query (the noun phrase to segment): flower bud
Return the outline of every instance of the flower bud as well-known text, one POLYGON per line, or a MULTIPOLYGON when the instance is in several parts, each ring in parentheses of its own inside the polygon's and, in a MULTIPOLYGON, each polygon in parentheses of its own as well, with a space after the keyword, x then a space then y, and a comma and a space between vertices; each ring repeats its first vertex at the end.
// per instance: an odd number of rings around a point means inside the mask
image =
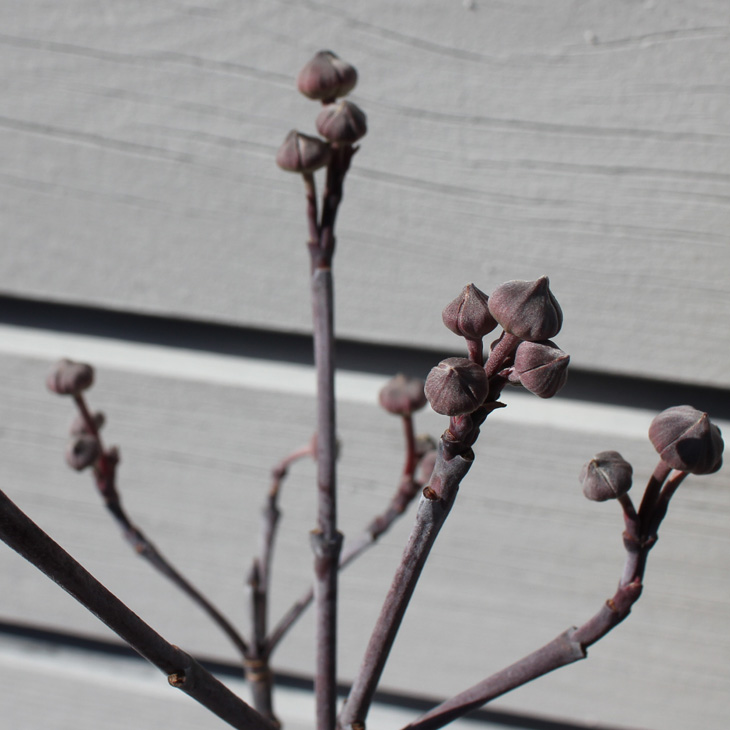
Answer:
POLYGON ((395 415, 407 416, 424 407, 427 401, 424 391, 424 382, 420 379, 407 377, 402 374, 398 374, 389 381, 381 390, 379 394, 380 405, 389 412, 395 415))
POLYGON ((524 340, 536 342, 552 338, 560 331, 563 319, 562 310, 550 289, 548 276, 544 276, 535 281, 509 281, 498 287, 489 298, 489 310, 500 325, 508 332, 524 340))
POLYGON ((53 367, 47 376, 46 385, 50 391, 63 395, 77 395, 93 385, 94 372, 92 367, 87 364, 75 362, 68 359, 60 359, 53 367))
MULTIPOLYGON (((69 430, 72 437, 84 435, 88 435, 91 433, 84 418, 81 414, 78 414, 72 422, 69 430)), ((105 414, 99 411, 93 414, 92 416, 97 432, 104 426, 105 420, 105 414)))
POLYGON ((101 451, 99 443, 97 439, 89 435, 81 435, 72 440, 67 447, 65 458, 68 465, 75 470, 80 471, 94 464, 101 455, 101 451))
POLYGON ((484 369, 475 363, 465 358, 447 358, 431 370, 426 381, 425 393, 434 411, 443 415, 456 416, 471 413, 481 406, 488 394, 489 382, 484 369))
POLYGON ((695 474, 707 474, 715 472, 721 467, 724 445, 720 429, 711 422, 707 414, 687 405, 667 409, 655 417, 649 429, 650 440, 664 462, 674 469, 695 474))
POLYGON ((541 398, 549 398, 557 394, 563 387, 567 380, 570 356, 550 341, 540 342, 522 341, 515 352, 514 373, 525 388, 541 398))
POLYGON ((298 90, 304 95, 311 99, 328 101, 344 96, 353 89, 357 81, 357 71, 353 66, 345 62, 329 50, 324 50, 319 52, 303 67, 298 76, 297 83, 298 90))
POLYGON ((291 130, 277 152, 276 161, 277 165, 284 170, 299 173, 311 173, 328 164, 331 150, 329 144, 318 138, 302 134, 295 130, 291 130))
POLYGON ((331 142, 351 144, 355 142, 365 135, 367 130, 366 117, 365 113, 353 103, 348 101, 339 101, 325 106, 317 117, 316 126, 319 133, 331 142))
POLYGON ((628 492, 632 484, 632 466, 617 451, 605 451, 597 454, 582 467, 579 479, 582 484, 584 494, 588 499, 600 502, 621 497, 628 492))
POLYGON ((480 340, 488 333, 497 327, 497 323, 489 311, 487 294, 485 294, 473 284, 468 284, 462 291, 460 295, 444 308, 442 315, 442 319, 446 327, 456 334, 470 340, 480 340))

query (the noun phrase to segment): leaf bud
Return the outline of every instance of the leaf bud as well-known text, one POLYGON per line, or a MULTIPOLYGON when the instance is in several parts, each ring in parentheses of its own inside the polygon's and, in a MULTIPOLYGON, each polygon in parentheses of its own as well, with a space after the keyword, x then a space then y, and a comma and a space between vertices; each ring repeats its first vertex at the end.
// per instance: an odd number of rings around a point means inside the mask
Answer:
POLYGON ((552 338, 560 331, 563 319, 562 311, 549 286, 549 280, 546 275, 534 281, 510 281, 498 286, 489 299, 489 310, 500 325, 508 332, 523 340, 536 342, 552 338))
POLYGON ((525 388, 541 398, 549 398, 557 394, 564 386, 567 380, 570 356, 550 341, 538 342, 523 341, 518 346, 515 354, 514 367, 514 373, 525 388))
POLYGON ((278 151, 276 157, 276 163, 282 170, 299 173, 311 173, 328 164, 331 152, 329 144, 318 138, 305 135, 293 129, 287 136, 278 151))
POLYGON ((649 431, 649 438, 660 457, 671 468, 695 474, 707 474, 715 472, 721 467, 724 444, 719 428, 711 422, 708 415, 688 405, 669 408, 657 415, 652 422, 649 431))
POLYGON ((341 59, 331 51, 324 50, 317 53, 301 70, 297 79, 297 86, 299 91, 310 99, 327 101, 344 96, 352 90, 357 82, 357 72, 355 68, 341 59))
POLYGON ((471 413, 481 406, 488 394, 489 388, 489 381, 483 368, 468 359, 455 357, 445 359, 430 371, 426 381, 425 393, 434 411, 443 415, 456 416, 471 413))
POLYGON ((424 391, 424 383, 422 379, 406 377, 402 374, 398 374, 388 381, 379 394, 379 404, 387 411, 395 415, 408 416, 424 407, 427 401, 424 391))
POLYGON ((444 308, 442 312, 442 319, 446 327, 456 334, 470 340, 480 340, 487 334, 497 327, 497 322, 489 311, 487 295, 470 282, 462 291, 460 295, 444 308))
MULTIPOLYGON (((71 423, 69 430, 72 437, 91 434, 91 433, 85 420, 81 414, 78 414, 71 423)), ((97 432, 105 425, 105 416, 103 412, 97 411, 92 416, 97 432)))
POLYGON ((583 493, 588 499, 600 502, 621 497, 628 492, 632 484, 632 466, 617 451, 604 451, 597 454, 588 462, 582 468, 579 479, 583 487, 583 493))
POLYGON ((94 373, 93 369, 89 364, 75 362, 68 359, 61 359, 53 366, 46 379, 46 385, 50 391, 63 395, 77 395, 93 385, 94 373))
POLYGON ((340 101, 325 106, 317 117, 316 124, 318 132, 330 142, 337 143, 352 144, 365 135, 367 131, 366 114, 353 103, 348 101, 340 101))
POLYGON ((68 465, 75 470, 80 471, 92 465, 97 461, 101 454, 101 449, 98 440, 92 436, 88 435, 80 435, 71 441, 67 448, 65 457, 68 465))

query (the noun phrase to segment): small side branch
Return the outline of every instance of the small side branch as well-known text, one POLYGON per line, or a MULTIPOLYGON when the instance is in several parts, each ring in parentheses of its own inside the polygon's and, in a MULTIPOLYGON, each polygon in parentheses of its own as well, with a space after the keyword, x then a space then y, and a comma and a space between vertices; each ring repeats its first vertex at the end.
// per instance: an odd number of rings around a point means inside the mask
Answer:
POLYGON ((587 657, 587 648, 604 636, 629 615, 631 607, 641 595, 641 583, 637 581, 629 585, 620 587, 614 596, 606 602, 596 614, 579 628, 568 629, 544 646, 434 708, 406 727, 402 730, 437 730, 473 710, 478 708, 516 688, 557 669, 587 657))
POLYGON ((624 533, 625 563, 619 586, 612 598, 608 599, 598 612, 578 628, 569 629, 547 645, 434 708, 412 723, 402 730, 436 730, 513 689, 556 669, 586 657, 588 647, 600 640, 628 616, 633 605, 641 596, 648 554, 657 541, 657 531, 667 511, 668 502, 688 473, 679 471, 673 471, 661 462, 648 482, 645 494, 638 512, 627 494, 620 498, 626 529, 624 533))
POLYGON ((252 632, 251 641, 244 662, 245 675, 250 687, 255 708, 273 723, 279 725, 273 709, 273 674, 270 667, 270 647, 267 639, 271 570, 275 541, 280 515, 278 503, 282 485, 291 465, 300 459, 313 455, 314 441, 294 451, 272 469, 272 481, 262 513, 262 523, 261 544, 259 554, 254 560, 248 577, 249 599, 252 632))
POLYGON ((575 629, 569 629, 541 648, 431 710, 413 723, 407 726, 402 730, 436 730, 494 699, 534 679, 558 668, 584 658, 586 654, 581 644, 574 639, 575 629))
POLYGON ((101 455, 94 467, 94 477, 97 489, 104 501, 105 505, 120 527, 126 539, 138 555, 146 560, 206 612, 225 634, 244 658, 248 652, 248 645, 240 634, 225 616, 167 560, 131 519, 123 507, 116 483, 118 456, 115 449, 105 449, 99 431, 82 394, 76 394, 74 400, 89 433, 98 442, 101 455))
MULTIPOLYGON (((344 569, 377 541, 404 512, 419 491, 424 485, 413 477, 421 455, 417 449, 412 416, 403 417, 406 456, 402 476, 397 489, 388 506, 384 511, 372 519, 359 538, 346 543, 339 559, 339 571, 344 569)), ((311 587, 290 608, 275 627, 268 639, 267 645, 269 654, 273 651, 288 631, 312 602, 315 592, 311 587)))

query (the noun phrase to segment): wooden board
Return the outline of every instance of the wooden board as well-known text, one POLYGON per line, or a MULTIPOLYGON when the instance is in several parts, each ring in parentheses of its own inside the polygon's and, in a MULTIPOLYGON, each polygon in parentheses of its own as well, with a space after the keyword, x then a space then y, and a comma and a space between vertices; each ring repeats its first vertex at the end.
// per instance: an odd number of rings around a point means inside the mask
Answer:
POLYGON ((722 386, 730 386, 728 320, 730 158, 728 74, 730 44, 725 3, 678 0, 615 3, 523 0, 519 2, 353 2, 343 5, 311 0, 273 0, 140 3, 30 0, 0 8, 0 130, 3 244, 0 254, 0 291, 20 296, 301 332, 309 330, 302 185, 273 164, 276 148, 292 126, 311 134, 317 107, 296 93, 293 82, 300 66, 321 47, 334 49, 359 67, 361 80, 352 98, 368 113, 369 131, 354 162, 340 219, 338 270, 338 331, 348 338, 442 349, 458 346, 439 321, 441 308, 470 280, 489 293, 502 281, 549 275, 567 318, 559 341, 580 368, 722 386))
MULTIPOLYGON (((423 695, 448 696, 518 658, 593 614, 613 591, 622 566, 621 519, 616 504, 591 504, 582 497, 576 477, 582 463, 600 449, 619 449, 634 465, 637 491, 654 467, 654 455, 643 433, 652 415, 639 411, 538 401, 510 394, 512 406, 491 418, 479 442, 477 457, 424 574, 383 679, 386 688, 423 695), (624 412, 626 428, 616 427, 616 410, 624 412), (550 414, 543 423, 534 413, 550 414)), ((309 439, 314 404, 305 384, 283 392, 264 379, 259 387, 225 383, 220 374, 230 359, 220 356, 189 376, 155 376, 155 357, 166 355, 184 373, 195 353, 119 345, 136 365, 127 369, 110 342, 68 338, 68 354, 79 357, 94 351, 102 362, 90 402, 108 413, 107 439, 122 449, 120 482, 126 506, 159 547, 239 625, 247 625, 243 582, 259 531, 258 512, 269 469, 279 457, 309 439), (104 362, 104 348, 120 363, 116 369, 104 362)), ((592 650, 590 658, 504 697, 493 706, 540 716, 607 725, 678 730, 699 724, 709 730, 725 728, 730 671, 727 619, 730 597, 727 522, 730 500, 726 472, 691 480, 679 492, 650 563, 645 594, 627 622, 592 650)), ((44 391, 43 378, 60 340, 57 335, 45 358, 6 352, 0 359, 0 399, 3 415, 0 461, 3 489, 46 530, 166 638, 193 652, 233 661, 235 653, 201 614, 130 553, 101 507, 87 475, 71 473, 61 462, 71 403, 44 391)), ((400 455, 398 423, 361 397, 378 382, 363 377, 358 387, 347 383, 338 423, 343 445, 340 469, 342 530, 356 535, 367 517, 379 510, 396 484, 400 455)), ((413 518, 409 514, 374 549, 343 575, 340 662, 343 680, 354 675, 413 518)), ((0 549, 1 618, 107 638, 109 632, 17 555, 0 549)), ((283 496, 284 519, 276 559, 272 616, 278 617, 308 584, 311 565, 307 534, 314 522, 312 498, 313 466, 305 463, 294 470, 283 496)), ((311 617, 304 618, 275 657, 275 665, 283 671, 312 674, 311 617)), ((425 413, 418 427, 437 436, 445 425, 443 417, 425 413)))

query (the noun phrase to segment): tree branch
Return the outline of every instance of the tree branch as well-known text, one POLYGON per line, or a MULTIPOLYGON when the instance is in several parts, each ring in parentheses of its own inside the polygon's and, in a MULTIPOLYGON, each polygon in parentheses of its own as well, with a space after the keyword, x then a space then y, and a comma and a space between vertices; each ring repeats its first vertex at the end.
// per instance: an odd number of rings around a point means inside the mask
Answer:
POLYGON ((242 730, 275 730, 268 721, 234 694, 187 654, 161 637, 106 588, 23 513, 4 493, 0 492, 0 539, 43 572, 113 630, 142 656, 166 674, 171 685, 185 692, 233 727, 242 730))
POLYGON ((407 607, 432 546, 455 500, 459 485, 471 466, 473 455, 458 455, 447 461, 444 457, 443 438, 439 445, 439 452, 429 486, 425 488, 419 506, 414 526, 367 648, 363 662, 339 718, 339 726, 343 728, 363 728, 373 696, 407 607))

